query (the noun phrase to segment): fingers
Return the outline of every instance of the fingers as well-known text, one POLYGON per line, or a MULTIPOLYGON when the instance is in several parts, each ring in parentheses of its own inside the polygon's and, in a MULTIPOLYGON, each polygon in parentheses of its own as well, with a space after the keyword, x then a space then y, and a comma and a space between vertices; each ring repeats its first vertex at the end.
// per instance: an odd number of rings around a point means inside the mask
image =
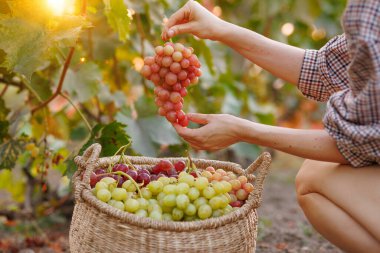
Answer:
POLYGON ((182 137, 185 138, 192 138, 193 136, 193 131, 195 130, 186 127, 182 127, 182 126, 176 123, 174 123, 173 126, 178 134, 182 137))
POLYGON ((190 114, 187 114, 189 120, 196 123, 201 124, 205 124, 209 123, 210 117, 210 115, 206 114, 192 113, 188 113, 190 114))
POLYGON ((193 22, 188 22, 190 23, 185 23, 177 25, 172 26, 166 33, 167 38, 169 38, 169 39, 177 35, 185 33, 191 33, 193 25, 193 22))
POLYGON ((176 12, 170 16, 166 24, 165 25, 166 28, 170 28, 175 25, 178 24, 182 23, 185 20, 189 20, 191 9, 189 8, 189 4, 187 3, 180 9, 176 12))

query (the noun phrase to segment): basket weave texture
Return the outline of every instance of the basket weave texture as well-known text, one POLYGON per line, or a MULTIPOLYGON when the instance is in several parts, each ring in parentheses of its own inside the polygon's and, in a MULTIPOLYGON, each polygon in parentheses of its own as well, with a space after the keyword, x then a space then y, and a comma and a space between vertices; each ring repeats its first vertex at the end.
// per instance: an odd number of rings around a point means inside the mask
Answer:
MULTIPOLYGON (((105 168, 119 160, 119 156, 98 158, 102 147, 98 144, 94 144, 85 151, 83 155, 75 158, 78 169, 73 178, 74 193, 76 202, 71 223, 69 239, 71 252, 97 252, 101 253, 114 252, 146 253, 151 252, 215 252, 220 253, 255 252, 256 244, 258 220, 256 209, 260 206, 264 180, 267 174, 271 160, 270 154, 265 152, 245 170, 235 163, 200 159, 192 159, 196 166, 202 169, 211 166, 247 176, 249 182, 253 183, 255 187, 245 204, 239 209, 221 217, 208 219, 201 221, 186 221, 182 222, 166 221, 158 221, 121 211, 107 204, 100 201, 92 194, 90 186, 90 175, 93 170, 99 168, 105 168), (257 172, 255 177, 253 172, 257 172)), ((128 156, 132 164, 150 168, 159 162, 159 158, 128 156)), ((187 158, 166 158, 173 162, 187 158)))

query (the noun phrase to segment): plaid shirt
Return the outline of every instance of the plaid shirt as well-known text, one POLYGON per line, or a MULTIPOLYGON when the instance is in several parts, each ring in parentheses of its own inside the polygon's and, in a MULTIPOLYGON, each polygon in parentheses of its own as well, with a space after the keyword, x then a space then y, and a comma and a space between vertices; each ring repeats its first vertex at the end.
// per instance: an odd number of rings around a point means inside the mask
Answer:
POLYGON ((344 157, 355 167, 359 167, 377 163, 380 164, 380 0, 350 0, 343 17, 343 24, 344 34, 331 39, 321 50, 306 50, 299 80, 298 87, 306 97, 320 101, 328 101, 326 113, 323 120, 325 128, 330 135, 336 140, 337 146, 344 157))

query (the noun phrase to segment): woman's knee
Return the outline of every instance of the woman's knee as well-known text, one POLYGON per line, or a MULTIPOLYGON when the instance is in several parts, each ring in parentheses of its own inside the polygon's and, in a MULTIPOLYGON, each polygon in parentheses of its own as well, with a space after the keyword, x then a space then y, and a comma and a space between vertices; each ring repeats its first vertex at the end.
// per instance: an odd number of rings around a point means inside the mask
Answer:
POLYGON ((312 187, 315 182, 316 178, 315 168, 315 161, 309 160, 305 160, 298 172, 295 179, 295 184, 297 196, 298 198, 303 195, 313 192, 312 187))

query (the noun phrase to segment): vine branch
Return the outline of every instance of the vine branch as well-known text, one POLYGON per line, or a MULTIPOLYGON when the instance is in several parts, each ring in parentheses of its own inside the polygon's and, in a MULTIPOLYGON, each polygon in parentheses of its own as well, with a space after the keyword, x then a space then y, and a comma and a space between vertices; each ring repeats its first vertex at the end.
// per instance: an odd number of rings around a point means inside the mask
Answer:
MULTIPOLYGON (((68 55, 65 61, 64 65, 56 91, 54 92, 52 96, 33 109, 31 110, 32 114, 39 110, 40 109, 46 106, 59 95, 66 96, 62 94, 62 89, 64 81, 66 74, 71 62, 71 60, 75 50, 75 46, 74 46, 72 47, 71 47, 68 55)), ((86 15, 87 1, 83 0, 82 3, 81 11, 81 15, 84 16, 86 15)))
POLYGON ((8 88, 8 86, 6 83, 0 94, 0 98, 1 97, 4 95, 8 88))

